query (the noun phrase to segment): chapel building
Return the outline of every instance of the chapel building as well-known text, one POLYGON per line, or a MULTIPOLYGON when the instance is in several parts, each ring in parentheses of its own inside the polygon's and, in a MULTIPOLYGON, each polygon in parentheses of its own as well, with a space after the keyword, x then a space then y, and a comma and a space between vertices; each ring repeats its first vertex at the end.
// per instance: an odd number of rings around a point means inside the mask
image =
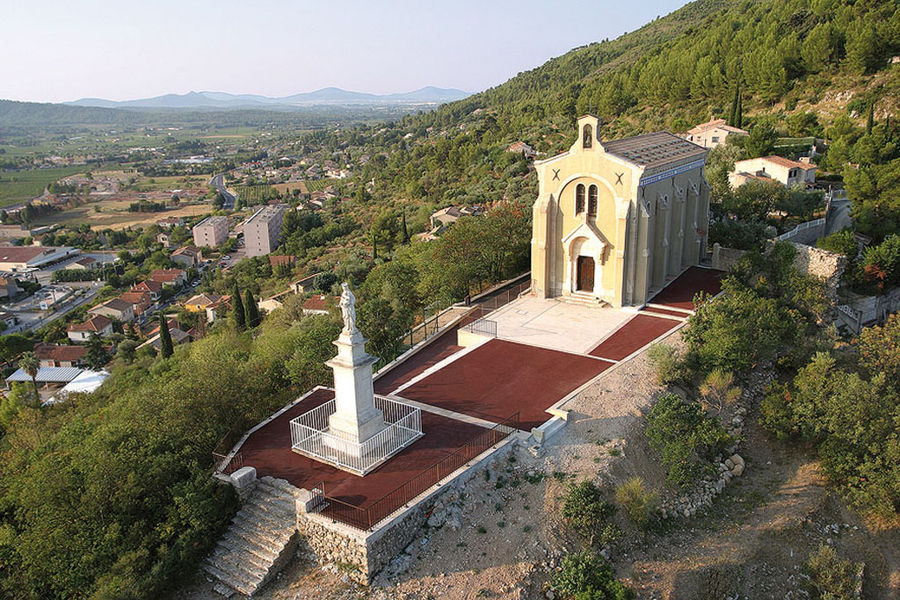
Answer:
POLYGON ((532 290, 539 297, 604 302, 614 307, 642 305, 671 278, 699 262, 706 252, 708 222, 709 188, 704 175, 706 149, 667 132, 657 132, 602 143, 597 135, 601 119, 591 114, 578 118, 579 137, 568 152, 534 163, 539 179, 539 195, 533 207, 532 266, 532 290))

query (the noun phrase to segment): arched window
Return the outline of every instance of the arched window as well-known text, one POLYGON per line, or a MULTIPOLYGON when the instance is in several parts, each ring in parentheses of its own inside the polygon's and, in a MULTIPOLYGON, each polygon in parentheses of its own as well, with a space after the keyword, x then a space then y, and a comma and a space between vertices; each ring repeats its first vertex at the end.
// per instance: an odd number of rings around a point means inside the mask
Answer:
POLYGON ((588 193, 588 214, 591 216, 596 216, 598 207, 598 187, 595 185, 590 185, 588 193))
POLYGON ((576 191, 575 210, 576 214, 580 214, 584 212, 585 206, 585 186, 582 184, 578 184, 576 187, 576 191))
POLYGON ((592 128, 590 124, 586 124, 583 128, 583 148, 587 149, 592 147, 592 128))

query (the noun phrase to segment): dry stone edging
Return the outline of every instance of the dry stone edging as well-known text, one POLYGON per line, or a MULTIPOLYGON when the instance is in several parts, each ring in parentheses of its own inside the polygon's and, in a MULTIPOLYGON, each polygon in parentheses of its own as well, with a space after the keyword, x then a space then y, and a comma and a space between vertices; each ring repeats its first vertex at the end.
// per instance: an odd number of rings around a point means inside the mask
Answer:
POLYGON ((775 377, 773 370, 767 365, 752 373, 750 383, 743 391, 737 403, 733 418, 727 428, 730 435, 736 439, 735 444, 726 449, 725 454, 717 456, 714 461, 717 473, 711 478, 703 479, 689 492, 675 498, 666 499, 660 504, 659 515, 661 519, 682 518, 691 518, 710 507, 717 497, 721 495, 734 478, 742 476, 745 472, 747 467, 745 460, 739 454, 741 441, 748 408, 762 398, 775 377))
POLYGON ((241 509, 237 512, 227 530, 217 542, 213 552, 204 560, 201 569, 218 581, 213 589, 227 598, 236 592, 248 597, 252 596, 270 580, 292 557, 299 538, 297 530, 295 502, 299 491, 287 482, 269 477, 262 477, 254 483, 251 491, 245 495, 241 509))

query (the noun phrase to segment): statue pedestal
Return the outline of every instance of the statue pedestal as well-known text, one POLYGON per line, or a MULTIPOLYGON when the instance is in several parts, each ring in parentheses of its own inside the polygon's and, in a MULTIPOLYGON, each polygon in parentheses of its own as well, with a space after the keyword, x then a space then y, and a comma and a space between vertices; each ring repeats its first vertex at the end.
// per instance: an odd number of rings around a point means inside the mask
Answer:
POLYGON ((326 363, 334 371, 335 405, 336 410, 329 418, 329 433, 356 444, 363 443, 386 428, 382 412, 375 407, 372 373, 372 365, 378 360, 365 352, 365 340, 358 329, 351 333, 345 329, 334 343, 338 348, 338 355, 326 363))

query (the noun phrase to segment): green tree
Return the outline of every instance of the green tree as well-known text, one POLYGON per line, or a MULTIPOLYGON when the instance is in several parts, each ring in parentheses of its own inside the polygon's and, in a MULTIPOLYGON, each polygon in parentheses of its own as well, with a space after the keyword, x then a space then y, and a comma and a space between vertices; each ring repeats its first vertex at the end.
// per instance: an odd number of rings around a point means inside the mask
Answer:
POLYGON ((136 349, 139 344, 136 340, 128 338, 121 341, 117 346, 116 354, 128 364, 132 363, 136 354, 136 349))
POLYGON ((174 348, 166 317, 166 314, 160 313, 158 318, 159 322, 160 355, 164 359, 171 357, 174 352, 174 348))
POLYGON ((745 142, 745 150, 748 157, 753 158, 768 155, 772 152, 774 145, 777 140, 777 133, 771 123, 767 121, 762 121, 751 128, 750 133, 745 142))
POLYGON ((100 371, 109 361, 109 355, 105 347, 103 339, 96 332, 91 334, 89 338, 85 343, 87 350, 84 360, 89 369, 100 371))
POLYGON ((240 291, 236 282, 232 285, 231 302, 231 316, 234 327, 239 331, 243 331, 247 325, 246 312, 241 297, 240 291))
POLYGON ((402 213, 401 222, 401 240, 403 244, 409 244, 410 240, 410 237, 407 226, 406 213, 405 208, 402 213))
POLYGON ((551 587, 566 598, 577 600, 631 600, 634 596, 634 592, 616 579, 614 571, 604 558, 586 549, 576 553, 567 555, 563 558, 560 569, 551 577, 551 587))
POLYGON ((0 430, 5 433, 10 430, 11 424, 24 408, 30 406, 33 400, 33 392, 23 382, 13 382, 11 389, 6 395, 0 395, 0 430))
POLYGON ((22 354, 21 358, 19 359, 18 366, 32 379, 33 387, 33 397, 31 405, 35 406, 39 404, 40 402, 38 387, 36 379, 37 374, 40 368, 40 362, 34 353, 29 351, 22 354))
POLYGON ((243 302, 245 310, 245 321, 248 328, 255 328, 260 324, 261 318, 256 300, 255 299, 251 290, 247 289, 245 292, 244 302, 243 302))

